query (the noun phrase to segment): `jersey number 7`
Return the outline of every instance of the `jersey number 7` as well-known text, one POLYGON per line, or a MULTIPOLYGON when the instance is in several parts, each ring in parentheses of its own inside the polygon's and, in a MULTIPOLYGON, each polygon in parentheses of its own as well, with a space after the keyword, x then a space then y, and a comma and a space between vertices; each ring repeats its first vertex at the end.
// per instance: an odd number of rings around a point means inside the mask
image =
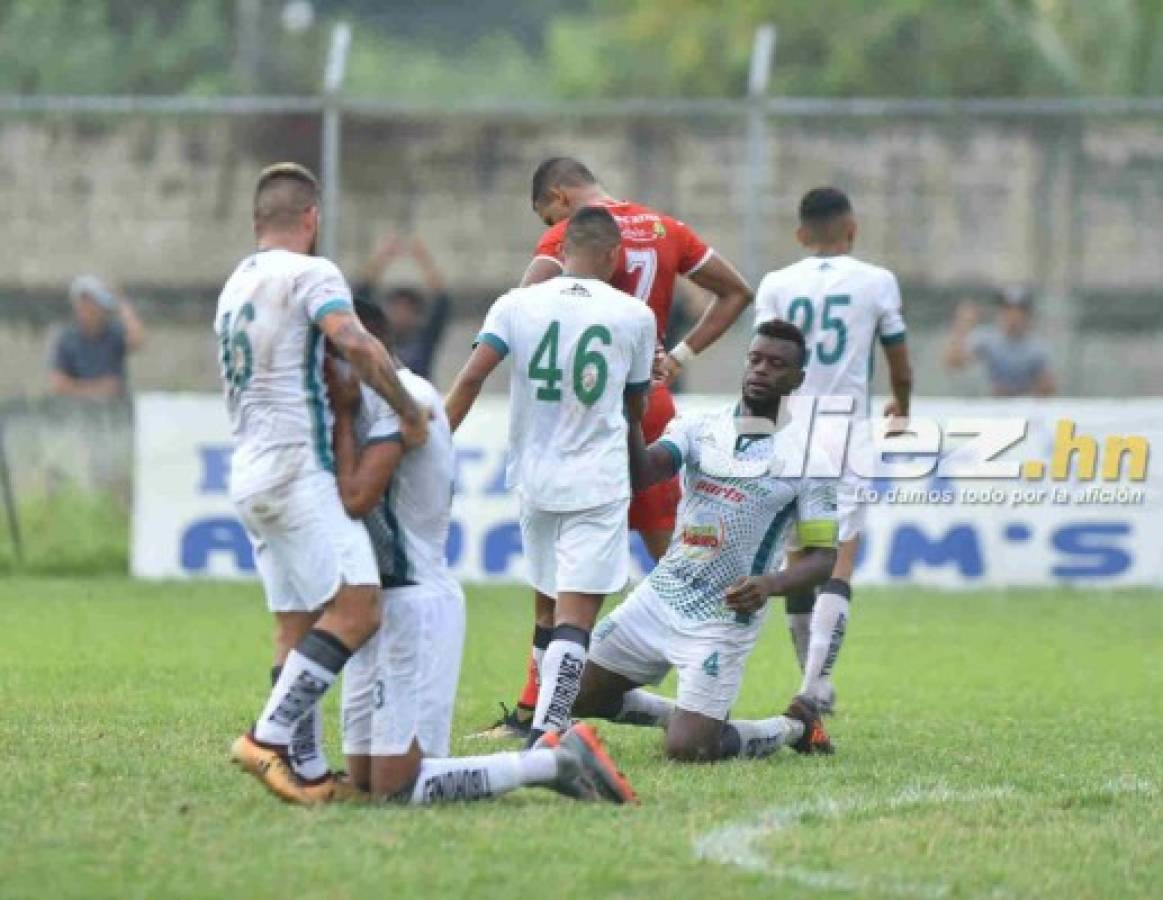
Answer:
MULTIPOLYGON (((591 325, 584 330, 578 342, 572 368, 572 389, 578 400, 585 406, 591 406, 603 395, 608 379, 608 362, 599 349, 588 349, 594 341, 609 347, 612 343, 612 336, 608 328, 602 325, 591 325)), ((558 364, 560 331, 560 323, 556 320, 551 323, 538 344, 529 364, 527 373, 530 382, 540 382, 535 395, 538 400, 556 402, 562 399, 560 384, 565 376, 558 364)))

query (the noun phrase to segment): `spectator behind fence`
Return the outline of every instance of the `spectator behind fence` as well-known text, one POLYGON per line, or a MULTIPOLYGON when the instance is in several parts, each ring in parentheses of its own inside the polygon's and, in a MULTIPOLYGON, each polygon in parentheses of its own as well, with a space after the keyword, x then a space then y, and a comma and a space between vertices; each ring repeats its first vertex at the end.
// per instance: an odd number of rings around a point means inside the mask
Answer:
POLYGON ((63 327, 54 340, 51 356, 50 390, 57 395, 102 400, 123 397, 127 394, 126 356, 143 345, 147 333, 128 298, 116 295, 95 275, 83 275, 74 279, 69 288, 69 298, 73 312, 73 321, 63 327))
POLYGON ((374 303, 379 302, 389 320, 395 339, 394 352, 412 372, 426 378, 430 377, 435 355, 447 324, 451 303, 444 280, 421 237, 407 239, 390 234, 368 260, 353 288, 354 299, 374 303), (388 287, 381 296, 378 287, 385 273, 394 261, 409 254, 420 269, 427 295, 413 286, 399 285, 388 287))
POLYGON ((1051 396, 1057 392, 1056 382, 1050 367, 1050 354, 1045 344, 1033 331, 1033 295, 1029 290, 1017 288, 999 292, 995 321, 989 325, 980 325, 981 311, 977 304, 969 301, 962 302, 957 308, 944 355, 944 361, 947 368, 955 372, 967 368, 976 358, 984 364, 992 395, 1000 397, 1035 396, 1051 396))

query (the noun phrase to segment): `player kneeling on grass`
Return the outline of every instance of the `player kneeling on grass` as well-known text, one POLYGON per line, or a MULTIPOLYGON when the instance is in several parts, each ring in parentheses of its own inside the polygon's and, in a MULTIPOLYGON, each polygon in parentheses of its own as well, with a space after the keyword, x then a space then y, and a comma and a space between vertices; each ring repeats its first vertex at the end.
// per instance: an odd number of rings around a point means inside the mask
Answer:
MULTIPOLYGON (((583 725, 570 730, 556 748, 450 759, 450 730, 465 633, 464 593, 446 565, 445 548, 449 527, 455 459, 450 430, 436 389, 424 379, 401 367, 398 378, 419 404, 434 409, 427 444, 406 452, 401 442, 399 415, 356 379, 329 367, 328 379, 336 419, 334 441, 339 491, 347 513, 366 522, 381 573, 382 602, 386 611, 379 632, 353 656, 344 672, 343 697, 344 746, 352 785, 379 800, 397 799, 414 805, 492 797, 525 785, 541 785, 577 799, 631 800, 633 795, 591 729, 583 725)), ((390 348, 387 320, 377 306, 359 303, 356 310, 365 327, 390 348)))
POLYGON ((718 413, 673 421, 660 440, 646 448, 639 428, 630 429, 630 464, 636 490, 682 472, 684 483, 675 539, 654 570, 619 607, 598 624, 573 714, 666 728, 666 755, 683 762, 767 756, 786 744, 803 753, 832 751, 814 699, 798 695, 783 715, 756 721, 726 721, 741 684, 745 662, 755 645, 767 614, 767 598, 809 588, 826 580, 834 564, 837 529, 834 481, 805 477, 810 423, 793 420, 782 401, 804 380, 805 341, 798 328, 782 321, 762 324, 749 347, 740 402, 718 413), (657 684, 673 666, 678 673, 678 696, 674 702, 640 689, 643 684, 657 684), (785 532, 793 527, 803 553, 778 572, 785 532))

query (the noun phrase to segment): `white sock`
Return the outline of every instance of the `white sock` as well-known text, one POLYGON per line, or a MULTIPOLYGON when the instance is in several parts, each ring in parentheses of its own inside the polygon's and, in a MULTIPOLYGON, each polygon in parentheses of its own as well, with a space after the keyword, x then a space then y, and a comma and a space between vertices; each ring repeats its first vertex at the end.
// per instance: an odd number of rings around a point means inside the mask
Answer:
POLYGON ((621 710, 610 720, 617 723, 651 727, 667 728, 675 707, 674 701, 642 689, 635 689, 623 694, 621 710))
POLYGON ((805 668, 809 647, 812 613, 787 613, 786 617, 790 634, 799 667, 802 673, 805 668))
POLYGON ((418 777, 409 799, 410 805, 423 805, 459 801, 471 801, 495 797, 527 784, 550 780, 556 775, 556 761, 551 750, 539 750, 526 753, 509 752, 482 756, 437 759, 428 757, 422 760, 418 777), (542 777, 550 766, 553 772, 548 779, 542 777))
POLYGON ((726 723, 725 728, 734 729, 738 736, 738 748, 735 755, 741 758, 761 758, 771 755, 781 747, 799 740, 803 736, 804 723, 781 715, 772 718, 760 720, 736 720, 726 723))
POLYGON ((286 746, 290 744, 295 723, 313 707, 335 680, 336 674, 293 649, 288 656, 278 682, 273 689, 254 729, 255 737, 261 742, 286 746))
POLYGON ((849 610, 848 590, 847 583, 833 579, 825 584, 818 597, 812 614, 810 639, 803 680, 800 692, 814 698, 822 698, 845 635, 849 610))
POLYGON ((286 747, 290 745, 295 724, 314 707, 334 682, 352 653, 332 634, 313 628, 289 654, 254 728, 254 737, 261 742, 286 747))
POLYGON ((532 656, 537 672, 538 685, 540 684, 542 667, 546 650, 535 646, 532 649, 532 656))
POLYGON ((562 731, 568 727, 573 706, 580 690, 581 678, 587 656, 587 646, 571 637, 584 637, 585 633, 580 629, 565 626, 570 637, 554 637, 546 650, 541 669, 541 681, 532 726, 535 731, 562 731))
POLYGON ((308 780, 316 780, 328 774, 330 767, 323 746, 323 718, 318 708, 312 708, 295 724, 290 745, 290 756, 293 770, 301 777, 308 780))

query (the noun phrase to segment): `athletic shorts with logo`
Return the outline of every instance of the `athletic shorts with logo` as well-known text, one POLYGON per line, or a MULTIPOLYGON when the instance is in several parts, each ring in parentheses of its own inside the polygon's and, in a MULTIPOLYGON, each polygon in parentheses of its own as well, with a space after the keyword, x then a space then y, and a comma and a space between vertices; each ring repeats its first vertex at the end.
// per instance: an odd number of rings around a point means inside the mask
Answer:
POLYGON ((382 594, 384 620, 380 630, 353 656, 344 669, 342 696, 344 753, 352 755, 397 756, 407 752, 415 739, 424 755, 445 757, 450 753, 451 726, 465 635, 465 607, 463 591, 450 576, 445 583, 431 583, 387 589, 382 594))
POLYGON ((235 506, 254 548, 255 564, 264 588, 269 609, 273 612, 314 611, 333 598, 342 585, 378 585, 380 579, 371 543, 365 525, 349 518, 343 507, 334 476, 327 471, 317 471, 236 500, 235 506))
POLYGON ((741 621, 716 619, 701 621, 680 617, 655 591, 647 580, 640 583, 624 602, 599 622, 594 631, 588 658, 595 664, 639 684, 658 684, 673 667, 678 677, 677 706, 682 709, 725 721, 740 689, 746 660, 758 639, 765 611, 741 621))
POLYGON ((520 523, 528 581, 535 590, 555 599, 560 591, 605 595, 619 591, 625 586, 629 573, 627 500, 619 500, 586 510, 563 512, 548 511, 522 505, 520 523))

